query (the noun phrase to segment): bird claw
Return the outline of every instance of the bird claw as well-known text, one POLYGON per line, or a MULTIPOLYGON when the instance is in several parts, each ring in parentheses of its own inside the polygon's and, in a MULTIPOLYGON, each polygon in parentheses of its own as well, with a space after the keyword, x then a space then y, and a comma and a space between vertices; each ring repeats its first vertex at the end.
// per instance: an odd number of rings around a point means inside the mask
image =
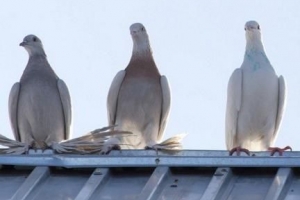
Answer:
POLYGON ((31 145, 26 144, 24 147, 24 154, 29 154, 29 151, 31 147, 31 145))
POLYGON ((145 150, 153 150, 157 153, 155 154, 158 154, 158 151, 161 149, 156 145, 150 145, 152 146, 148 145, 146 147, 145 145, 145 150))
POLYGON ((237 154, 235 155, 240 156, 241 152, 243 152, 247 154, 249 157, 250 155, 250 151, 247 149, 239 147, 234 147, 236 148, 232 148, 229 152, 229 155, 232 156, 235 151, 236 153, 237 154))
POLYGON ((109 139, 108 139, 101 148, 100 152, 98 153, 101 155, 105 155, 109 154, 111 150, 121 150, 120 141, 118 138, 114 137, 113 137, 109 139))
POLYGON ((32 143, 30 145, 31 148, 35 150, 35 152, 40 149, 41 149, 43 153, 46 149, 50 149, 51 148, 46 142, 42 141, 32 141, 32 143))
POLYGON ((159 144, 155 144, 157 143, 151 145, 151 143, 149 146, 149 144, 145 146, 145 148, 143 149, 148 150, 153 150, 157 151, 160 150, 159 144))
POLYGON ((121 150, 121 146, 117 144, 116 144, 112 146, 111 150, 121 150))
POLYGON ((105 155, 109 154, 112 150, 121 150, 121 146, 117 144, 114 144, 110 145, 104 145, 99 154, 101 155, 105 155))
POLYGON ((292 148, 289 146, 287 146, 283 148, 275 147, 269 147, 268 150, 271 151, 270 155, 273 156, 274 156, 275 153, 278 152, 279 156, 282 156, 284 151, 288 150, 292 151, 292 148))

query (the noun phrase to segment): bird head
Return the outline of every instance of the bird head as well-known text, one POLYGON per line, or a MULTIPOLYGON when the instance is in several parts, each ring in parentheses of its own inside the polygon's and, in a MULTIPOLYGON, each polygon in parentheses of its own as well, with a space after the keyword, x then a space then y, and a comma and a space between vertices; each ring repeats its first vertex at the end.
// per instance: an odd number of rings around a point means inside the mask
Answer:
POLYGON ((245 27, 246 37, 247 41, 256 40, 258 39, 259 40, 261 39, 261 35, 260 24, 259 26, 258 22, 254 21, 248 21, 247 23, 246 21, 245 27))
POLYGON ((42 42, 41 41, 37 36, 33 35, 27 35, 20 44, 20 46, 24 47, 26 49, 30 56, 37 55, 45 55, 43 48, 42 42))
POLYGON ((130 26, 130 33, 132 37, 134 44, 139 46, 144 44, 149 45, 149 41, 147 32, 143 24, 139 23, 135 23, 130 26))

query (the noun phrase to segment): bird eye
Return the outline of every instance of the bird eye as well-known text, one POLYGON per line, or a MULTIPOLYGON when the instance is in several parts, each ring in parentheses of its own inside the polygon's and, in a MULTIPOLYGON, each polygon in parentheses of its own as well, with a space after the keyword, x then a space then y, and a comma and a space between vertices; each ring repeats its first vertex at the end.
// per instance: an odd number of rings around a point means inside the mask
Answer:
POLYGON ((144 31, 145 29, 143 26, 141 30, 144 31))
POLYGON ((246 31, 246 28, 243 29, 246 31))
POLYGON ((258 24, 258 30, 260 30, 260 26, 258 24))
POLYGON ((33 37, 33 41, 36 42, 37 40, 37 38, 35 37, 33 37))

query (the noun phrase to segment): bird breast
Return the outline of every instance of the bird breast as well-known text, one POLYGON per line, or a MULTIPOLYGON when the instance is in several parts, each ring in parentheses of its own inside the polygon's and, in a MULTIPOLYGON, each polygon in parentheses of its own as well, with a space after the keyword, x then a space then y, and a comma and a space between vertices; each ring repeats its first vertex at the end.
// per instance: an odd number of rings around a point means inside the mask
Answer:
POLYGON ((242 96, 242 100, 241 109, 239 113, 238 120, 238 130, 239 134, 247 134, 251 137, 251 134, 259 134, 274 133, 276 121, 278 106, 278 87, 279 87, 277 75, 271 70, 264 69, 260 69, 255 71, 243 70, 242 96))
POLYGON ((118 99, 116 124, 120 125, 125 126, 131 130, 135 129, 141 132, 148 123, 152 123, 156 125, 157 132, 158 134, 158 127, 160 119, 162 106, 162 93, 159 80, 158 79, 145 78, 125 78, 120 89, 118 99))

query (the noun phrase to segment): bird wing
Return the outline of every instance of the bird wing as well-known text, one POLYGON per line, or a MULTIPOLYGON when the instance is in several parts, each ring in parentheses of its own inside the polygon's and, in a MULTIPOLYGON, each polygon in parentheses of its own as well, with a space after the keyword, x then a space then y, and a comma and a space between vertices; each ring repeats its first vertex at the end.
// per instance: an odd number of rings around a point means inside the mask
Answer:
POLYGON ((59 79, 57 81, 57 85, 60 97, 62 104, 64 117, 65 133, 65 139, 69 139, 71 136, 72 118, 72 114, 71 99, 69 91, 67 86, 63 80, 59 79))
POLYGON ((160 123, 158 135, 157 139, 160 141, 163 135, 164 131, 168 118, 170 110, 171 102, 171 92, 169 84, 167 79, 166 76, 161 76, 160 82, 162 91, 162 109, 160 123))
POLYGON ((121 86, 123 81, 126 74, 126 70, 122 70, 117 73, 112 82, 108 93, 107 99, 107 103, 108 119, 109 125, 115 125, 115 121, 117 106, 117 102, 120 89, 121 86))
POLYGON ((226 117, 225 121, 226 141, 226 145, 228 150, 229 150, 237 145, 236 142, 238 115, 241 107, 242 97, 242 69, 236 69, 231 76, 229 80, 227 92, 227 100, 226 117))
POLYGON ((12 86, 9 96, 9 114, 11 125, 15 138, 17 141, 21 141, 20 134, 18 128, 17 118, 18 108, 19 93, 21 84, 18 82, 12 86))
POLYGON ((287 94, 287 90, 284 78, 285 77, 281 76, 279 78, 279 87, 278 104, 277 115, 275 127, 274 138, 275 138, 277 134, 280 127, 284 111, 285 111, 286 101, 287 94))

